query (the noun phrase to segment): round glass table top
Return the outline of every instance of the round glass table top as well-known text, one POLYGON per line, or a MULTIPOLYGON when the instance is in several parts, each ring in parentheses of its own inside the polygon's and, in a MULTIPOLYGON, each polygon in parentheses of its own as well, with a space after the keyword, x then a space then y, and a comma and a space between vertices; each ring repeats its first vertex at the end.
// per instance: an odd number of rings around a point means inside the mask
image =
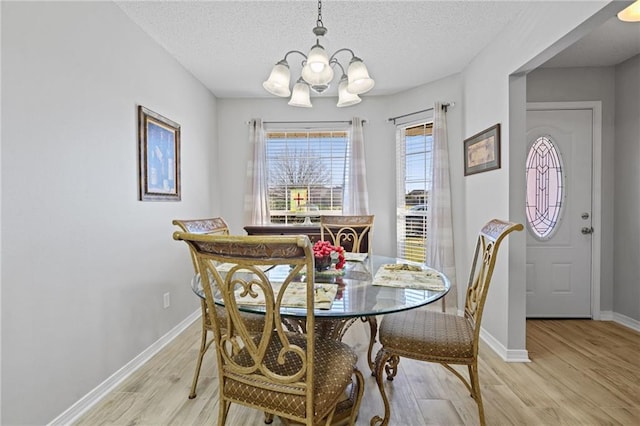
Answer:
MULTIPOLYGON (((337 293, 329 309, 314 309, 316 318, 325 317, 338 318, 361 317, 386 314, 415 308, 429 304, 442 298, 450 289, 450 282, 445 275, 422 264, 395 258, 376 255, 370 255, 362 261, 347 261, 344 268, 344 274, 340 275, 333 273, 323 274, 316 273, 315 283, 329 283, 337 285, 337 293), (374 284, 374 278, 381 267, 388 264, 411 265, 425 272, 437 273, 442 285, 437 289, 427 289, 407 288, 374 284)), ((277 282, 280 274, 284 280, 288 272, 288 265, 281 265, 267 271, 270 281, 277 282)), ((306 309, 297 307, 281 307, 280 312, 282 316, 301 317, 306 317, 306 309)), ((199 275, 195 275, 191 284, 194 291, 199 297, 204 298, 204 292, 202 288, 199 275)), ((264 313, 264 306, 256 305, 241 305, 240 310, 245 312, 264 313)), ((224 302, 220 299, 216 299, 215 303, 223 306, 224 302)))

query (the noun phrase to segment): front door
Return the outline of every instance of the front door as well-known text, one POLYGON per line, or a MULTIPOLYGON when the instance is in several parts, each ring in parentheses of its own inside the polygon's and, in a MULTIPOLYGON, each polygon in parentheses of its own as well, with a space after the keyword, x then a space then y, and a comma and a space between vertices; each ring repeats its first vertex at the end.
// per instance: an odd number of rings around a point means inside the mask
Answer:
POLYGON ((531 110, 527 112, 527 140, 528 144, 527 171, 527 277, 527 318, 539 317, 591 318, 591 261, 591 252, 592 179, 592 147, 593 141, 592 110, 587 109, 563 110, 531 110))

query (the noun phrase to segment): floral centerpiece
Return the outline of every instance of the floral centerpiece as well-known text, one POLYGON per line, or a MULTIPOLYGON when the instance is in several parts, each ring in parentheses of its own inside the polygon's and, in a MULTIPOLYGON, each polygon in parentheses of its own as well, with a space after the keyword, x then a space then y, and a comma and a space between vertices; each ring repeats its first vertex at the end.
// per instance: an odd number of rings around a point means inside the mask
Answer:
POLYGON ((318 240, 313 247, 315 266, 317 271, 321 271, 329 269, 333 264, 336 270, 339 270, 343 268, 345 263, 344 248, 340 246, 333 246, 329 241, 318 240))

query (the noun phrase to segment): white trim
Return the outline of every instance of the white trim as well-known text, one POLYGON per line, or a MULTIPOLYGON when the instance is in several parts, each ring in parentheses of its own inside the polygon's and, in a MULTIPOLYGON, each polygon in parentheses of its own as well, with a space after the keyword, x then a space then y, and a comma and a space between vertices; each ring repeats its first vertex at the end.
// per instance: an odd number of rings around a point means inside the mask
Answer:
POLYGON ((615 314, 611 311, 601 311, 600 314, 600 320, 603 321, 613 321, 614 315, 615 314))
POLYGON ((600 300, 601 284, 600 280, 601 266, 602 223, 601 205, 602 157, 602 101, 580 101, 578 102, 527 102, 526 107, 527 111, 575 109, 584 109, 592 111, 592 189, 592 199, 591 224, 595 231, 592 235, 591 260, 591 311, 592 319, 600 320, 600 300))
POLYGON ((201 316, 201 308, 191 314, 176 326, 129 362, 92 390, 53 420, 47 425, 70 425, 96 404, 117 386, 147 362, 151 358, 159 352, 179 335, 196 320, 201 316))
POLYGON ((635 331, 640 332, 640 321, 626 316, 622 314, 617 313, 610 311, 600 311, 600 321, 612 321, 624 326, 630 328, 635 331))
POLYGON ((497 354, 506 362, 531 362, 528 356, 528 350, 509 350, 497 339, 483 328, 481 326, 480 334, 480 338, 497 354))
MULTIPOLYGON (((629 328, 635 331, 640 332, 640 321, 618 313, 613 312, 611 316, 611 320, 619 324, 629 328)), ((602 314, 601 317, 602 319, 602 314)))

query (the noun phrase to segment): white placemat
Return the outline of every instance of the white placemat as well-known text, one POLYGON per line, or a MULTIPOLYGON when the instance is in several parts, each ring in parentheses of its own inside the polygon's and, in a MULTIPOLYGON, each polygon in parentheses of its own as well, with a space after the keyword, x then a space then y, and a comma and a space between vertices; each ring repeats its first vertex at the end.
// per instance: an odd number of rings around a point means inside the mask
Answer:
POLYGON ((362 262, 367 259, 368 254, 366 253, 356 253, 347 252, 343 253, 344 256, 346 261, 361 262, 362 262))
POLYGON ((380 267, 373 279, 372 285, 402 288, 407 288, 423 290, 441 291, 445 289, 444 282, 440 273, 429 269, 423 269, 419 266, 415 265, 401 264, 385 264, 380 267))
MULTIPOLYGON (((291 282, 283 296, 282 307, 297 307, 306 308, 306 283, 296 282, 291 282)), ((315 291, 314 302, 315 308, 323 310, 330 309, 338 290, 337 284, 321 283, 314 284, 315 291)), ((251 305, 265 305, 265 301, 264 294, 260 291, 255 298, 248 295, 240 296, 240 290, 236 290, 236 300, 238 304, 251 305)), ((274 295, 278 294, 281 283, 273 283, 274 295)))

